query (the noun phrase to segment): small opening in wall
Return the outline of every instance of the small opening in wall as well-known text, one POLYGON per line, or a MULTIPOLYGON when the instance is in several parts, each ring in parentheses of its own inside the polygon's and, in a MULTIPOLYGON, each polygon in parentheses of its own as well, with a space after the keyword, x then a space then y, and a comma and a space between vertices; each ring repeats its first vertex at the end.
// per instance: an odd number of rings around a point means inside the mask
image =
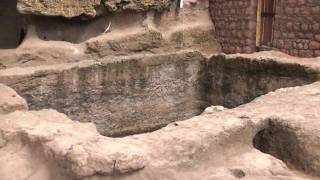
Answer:
POLYGON ((21 16, 16 9, 17 0, 1 0, 0 3, 0 49, 10 49, 18 47, 23 40, 25 36, 25 32, 22 28, 22 20, 21 16))
POLYGON ((19 43, 18 42, 19 46, 23 41, 26 35, 26 31, 23 29, 20 30, 19 43))

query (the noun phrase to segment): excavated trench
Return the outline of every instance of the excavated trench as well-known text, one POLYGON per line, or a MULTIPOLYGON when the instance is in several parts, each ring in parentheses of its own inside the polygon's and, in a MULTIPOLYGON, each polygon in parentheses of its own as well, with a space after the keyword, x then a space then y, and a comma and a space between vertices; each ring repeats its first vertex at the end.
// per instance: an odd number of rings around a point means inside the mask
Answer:
POLYGON ((192 51, 171 54, 140 56, 111 59, 102 59, 98 61, 85 61, 73 64, 18 69, 21 73, 13 75, 9 73, 17 70, 4 70, 0 76, 0 82, 6 84, 14 89, 26 99, 31 110, 36 110, 52 108, 64 113, 73 120, 84 122, 93 122, 101 134, 107 136, 117 137, 153 131, 175 121, 185 120, 202 113, 205 108, 212 105, 221 105, 232 108, 248 102, 259 96, 279 88, 307 84, 317 80, 316 72, 295 64, 284 64, 269 60, 256 60, 241 58, 228 58, 223 55, 218 55, 208 59, 204 58, 201 54, 192 51))
MULTIPOLYGON (((103 59, 83 61, 75 63, 59 65, 6 69, 0 71, 0 82, 5 84, 16 90, 18 94, 27 100, 30 110, 55 109, 65 114, 74 121, 94 123, 101 135, 112 137, 119 137, 155 131, 173 122, 185 120, 201 114, 208 106, 221 105, 228 108, 233 108, 249 102, 255 98, 274 90, 281 88, 305 85, 317 81, 319 77, 317 72, 297 64, 282 63, 268 59, 261 60, 221 55, 216 55, 208 59, 195 51, 168 54, 119 57, 107 57, 103 59)), ((96 36, 103 34, 112 19, 112 29, 121 29, 129 25, 133 27, 137 24, 143 24, 146 15, 142 13, 132 15, 129 11, 119 15, 113 14, 95 19, 91 21, 84 21, 75 18, 70 20, 58 17, 34 17, 33 22, 36 26, 37 36, 41 39, 47 41, 65 41, 73 43, 82 43, 96 36)), ((295 129, 270 119, 268 126, 257 133, 253 140, 254 147, 283 161, 291 168, 313 175, 320 176, 317 166, 317 160, 312 158, 311 154, 301 141, 295 129)), ((21 17, 16 11, 6 11, 16 5, 16 1, 3 0, 0 4, 0 19, 6 19, 4 28, 0 29, 0 49, 16 48, 23 40, 25 35, 21 17)), ((237 178, 244 178, 247 173, 239 169, 232 169, 231 173, 237 178)), ((174 41, 179 42, 179 36, 174 41)))

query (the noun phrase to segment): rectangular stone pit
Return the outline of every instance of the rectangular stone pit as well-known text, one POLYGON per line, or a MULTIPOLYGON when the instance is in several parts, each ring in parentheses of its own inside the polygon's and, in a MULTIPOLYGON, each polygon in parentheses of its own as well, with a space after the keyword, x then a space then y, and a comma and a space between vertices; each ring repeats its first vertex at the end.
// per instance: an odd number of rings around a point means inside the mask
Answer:
POLYGON ((10 86, 26 99, 31 110, 36 110, 52 108, 66 114, 73 120, 84 122, 93 122, 102 135, 116 137, 153 131, 167 125, 172 122, 184 120, 200 114, 207 107, 211 105, 221 105, 232 108, 252 100, 256 97, 279 88, 306 84, 316 81, 319 77, 316 71, 294 63, 282 63, 270 60, 261 60, 220 55, 208 59, 196 52, 189 51, 171 54, 136 56, 101 59, 96 61, 82 61, 77 63, 23 68, 13 68, 0 71, 0 82, 10 86))

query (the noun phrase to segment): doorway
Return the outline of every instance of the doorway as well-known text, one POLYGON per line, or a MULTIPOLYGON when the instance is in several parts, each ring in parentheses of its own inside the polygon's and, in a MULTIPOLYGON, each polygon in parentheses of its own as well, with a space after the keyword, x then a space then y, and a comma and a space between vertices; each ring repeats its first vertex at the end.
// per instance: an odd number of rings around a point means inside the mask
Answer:
POLYGON ((258 12, 257 17, 258 15, 257 34, 257 46, 260 47, 272 47, 273 31, 274 18, 275 14, 276 0, 259 0, 258 8, 258 12))
POLYGON ((22 20, 21 16, 16 9, 17 1, 15 0, 0 0, 0 49, 10 49, 18 47, 21 42, 24 35, 22 32, 23 32, 22 25, 22 20))

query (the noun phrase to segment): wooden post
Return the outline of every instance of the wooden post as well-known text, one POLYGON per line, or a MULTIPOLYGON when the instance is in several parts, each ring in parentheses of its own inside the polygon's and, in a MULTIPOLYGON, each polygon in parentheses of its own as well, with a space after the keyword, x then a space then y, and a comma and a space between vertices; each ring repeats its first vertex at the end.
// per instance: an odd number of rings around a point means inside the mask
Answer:
POLYGON ((261 29, 262 22, 260 21, 262 21, 261 17, 262 7, 262 1, 264 0, 258 0, 257 11, 257 16, 256 31, 256 45, 258 48, 261 44, 261 34, 262 28, 261 29))
MULTIPOLYGON (((271 42, 271 46, 273 46, 274 34, 274 29, 275 17, 276 16, 274 15, 272 23, 272 27, 271 40, 270 44, 271 42)), ((277 2, 278 4, 277 0, 274 0, 274 4, 273 8, 275 8, 273 10, 274 14, 278 13, 277 12, 277 2)))

